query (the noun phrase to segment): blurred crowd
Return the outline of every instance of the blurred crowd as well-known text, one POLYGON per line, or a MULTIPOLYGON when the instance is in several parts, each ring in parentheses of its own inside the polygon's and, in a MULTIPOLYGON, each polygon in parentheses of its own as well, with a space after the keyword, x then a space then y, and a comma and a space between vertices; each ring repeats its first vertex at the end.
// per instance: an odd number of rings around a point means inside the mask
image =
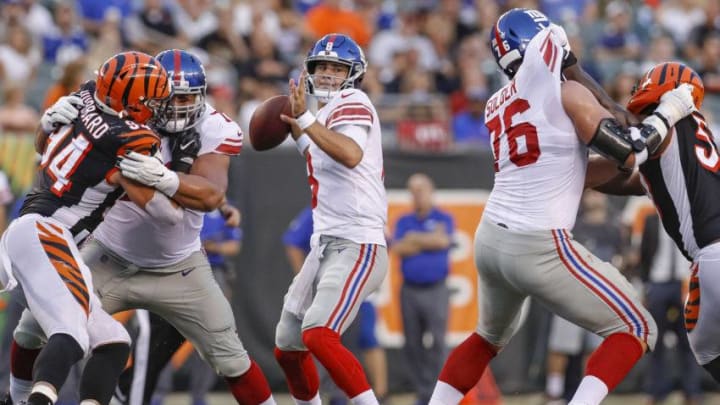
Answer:
POLYGON ((637 78, 654 63, 681 59, 701 73, 708 95, 704 112, 711 117, 720 111, 720 0, 613 1, 567 0, 129 0, 0 0, 0 81, 1 85, 0 128, 6 132, 32 132, 41 109, 89 78, 104 59, 123 49, 137 49, 152 54, 167 48, 186 48, 198 54, 206 65, 212 104, 247 127, 252 111, 263 99, 287 91, 287 78, 296 77, 311 43, 328 32, 350 33, 365 50, 369 66, 363 85, 379 107, 386 132, 385 141, 393 146, 442 150, 461 145, 487 149, 489 136, 482 120, 485 101, 505 80, 498 71, 488 46, 488 33, 500 13, 512 7, 538 8, 565 28, 583 67, 620 102, 626 101, 637 78))

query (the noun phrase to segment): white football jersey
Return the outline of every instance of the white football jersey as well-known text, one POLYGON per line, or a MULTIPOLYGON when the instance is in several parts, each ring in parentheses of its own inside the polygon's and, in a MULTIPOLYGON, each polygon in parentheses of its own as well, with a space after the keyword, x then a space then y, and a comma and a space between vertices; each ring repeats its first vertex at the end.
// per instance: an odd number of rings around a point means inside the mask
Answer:
MULTIPOLYGON (((97 240, 125 259, 139 266, 160 268, 172 265, 184 259, 201 248, 201 242, 199 236, 203 222, 204 212, 186 209, 184 213, 184 219, 176 225, 165 224, 154 220, 142 209, 123 197, 108 212, 103 221, 96 229, 93 234, 97 240)), ((239 125, 225 115, 206 104, 206 108, 196 127, 200 135, 201 145, 199 155, 214 153, 237 155, 241 151, 243 136, 239 125)), ((168 140, 165 136, 162 140, 161 150, 164 161, 168 162, 172 159, 168 140)))
POLYGON ((359 89, 348 89, 339 92, 324 106, 317 113, 317 121, 330 129, 341 132, 344 125, 362 126, 369 129, 367 139, 364 145, 360 145, 363 150, 362 160, 355 168, 350 169, 337 162, 313 143, 309 146, 307 157, 307 169, 312 195, 314 234, 342 237, 357 243, 371 243, 385 246, 384 227, 387 220, 387 202, 384 181, 382 142, 379 118, 374 107, 366 94, 359 89))
POLYGON ((527 46, 523 62, 513 80, 493 95, 488 101, 485 111, 485 121, 491 133, 494 167, 496 171, 494 185, 484 211, 484 216, 496 223, 505 224, 510 230, 527 231, 559 229, 573 229, 584 183, 587 163, 588 149, 577 136, 572 122, 563 109, 561 97, 561 67, 564 51, 554 40, 548 28, 536 35, 527 46))

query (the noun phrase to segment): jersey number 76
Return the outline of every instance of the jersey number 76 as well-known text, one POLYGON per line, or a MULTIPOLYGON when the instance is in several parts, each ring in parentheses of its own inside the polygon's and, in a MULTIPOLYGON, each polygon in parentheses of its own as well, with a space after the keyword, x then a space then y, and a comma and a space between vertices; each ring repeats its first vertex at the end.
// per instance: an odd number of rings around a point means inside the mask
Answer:
POLYGON ((522 122, 512 126, 512 120, 514 116, 527 110, 531 107, 526 99, 516 99, 505 108, 503 112, 487 122, 486 124, 491 134, 493 155, 494 159, 494 168, 495 172, 499 172, 500 146, 501 135, 505 132, 508 145, 505 150, 509 152, 509 160, 515 165, 520 167, 529 165, 537 161, 541 153, 539 146, 537 131, 535 126, 527 122, 522 122), (521 152, 520 143, 524 143, 525 147, 521 152))

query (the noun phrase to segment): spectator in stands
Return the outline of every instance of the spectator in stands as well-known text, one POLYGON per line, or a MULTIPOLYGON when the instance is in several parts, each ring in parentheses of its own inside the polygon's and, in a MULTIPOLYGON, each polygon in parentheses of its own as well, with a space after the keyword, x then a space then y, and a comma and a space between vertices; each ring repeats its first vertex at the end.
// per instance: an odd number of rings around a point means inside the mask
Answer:
POLYGON ((687 43, 692 29, 704 23, 706 18, 704 11, 697 0, 669 0, 661 3, 657 11, 657 18, 659 27, 665 31, 669 32, 678 46, 687 43))
POLYGON ((648 405, 653 405, 663 402, 675 387, 673 376, 679 381, 684 397, 684 405, 695 405, 700 403, 701 389, 701 368, 697 365, 689 345, 683 322, 684 293, 682 284, 690 278, 690 263, 677 248, 668 234, 662 229, 658 216, 654 213, 646 218, 640 248, 640 267, 641 277, 645 285, 645 304, 658 325, 658 344, 650 355, 650 362, 646 376, 645 392, 649 395, 648 405), (667 354, 671 350, 678 354, 677 372, 666 366, 667 354), (669 332, 674 333, 676 344, 668 346, 665 335, 669 332))
POLYGON ((386 66, 391 64, 394 56, 400 51, 408 51, 413 50, 417 55, 418 64, 422 69, 432 71, 437 67, 437 57, 431 41, 420 32, 426 15, 414 1, 404 1, 398 3, 398 10, 399 18, 395 29, 381 31, 373 37, 368 49, 368 58, 371 65, 386 66))
POLYGON ((645 72, 639 70, 638 66, 633 62, 628 61, 622 64, 619 71, 613 79, 607 85, 608 89, 607 90, 610 97, 621 105, 625 105, 631 96, 632 90, 641 74, 645 72))
POLYGON ((121 34, 121 17, 119 13, 113 13, 111 12, 106 14, 106 18, 103 27, 98 35, 91 43, 90 48, 85 58, 87 70, 87 78, 91 78, 96 68, 102 65, 104 61, 123 50, 123 40, 121 34))
MULTIPOLYGON (((8 27, 14 25, 12 22, 14 20, 19 21, 32 35, 34 40, 39 39, 44 32, 53 25, 52 16, 48 9, 41 4, 38 0, 4 0, 3 11, 3 16, 8 19, 2 22, 8 24, 0 24, 8 27)), ((0 32, 2 32, 3 27, 0 27, 0 32)))
POLYGON ((704 6, 705 20, 703 24, 697 25, 693 28, 689 35, 688 41, 685 47, 684 47, 687 59, 692 61, 699 58, 705 41, 707 37, 713 34, 720 34, 720 0, 706 0, 704 6))
POLYGON ((425 30, 433 46, 437 58, 436 69, 434 73, 434 80, 437 91, 444 94, 449 94, 456 90, 460 87, 459 73, 453 58, 453 47, 457 40, 456 32, 457 16, 451 17, 446 14, 438 13, 431 13, 426 20, 425 30))
POLYGON ((601 36, 598 42, 598 48, 596 52, 596 58, 599 63, 604 78, 610 78, 614 76, 624 61, 634 59, 638 57, 640 53, 640 44, 638 38, 632 30, 632 11, 629 4, 622 0, 614 0, 605 7, 607 23, 601 36))
POLYGON ((400 267, 403 277, 403 282, 400 293, 400 302, 405 341, 403 349, 408 365, 409 374, 418 405, 428 404, 434 386, 445 359, 447 352, 445 341, 448 324, 450 291, 445 281, 449 275, 450 261, 449 253, 455 229, 452 216, 435 206, 433 198, 434 192, 434 183, 426 174, 416 173, 407 180, 407 188, 412 196, 413 212, 401 216, 396 223, 391 250, 402 259, 400 267), (428 348, 424 344, 424 336, 427 332, 432 336, 432 343, 428 348))
POLYGON ((714 33, 707 36, 702 47, 700 57, 700 62, 696 72, 700 75, 704 85, 706 94, 720 94, 720 33, 714 33))
POLYGON ((281 83, 287 83, 288 74, 290 70, 288 66, 280 61, 274 41, 263 29, 256 27, 250 37, 250 57, 235 65, 240 82, 240 87, 245 88, 243 82, 251 80, 269 80, 281 83))
POLYGON ((369 43, 374 30, 374 26, 368 26, 362 15, 352 10, 344 8, 341 0, 321 0, 319 4, 311 8, 305 15, 307 28, 311 36, 316 39, 332 33, 340 33, 348 35, 353 38, 363 48, 367 47, 369 43))
POLYGON ((114 14, 119 15, 121 20, 131 15, 132 11, 131 1, 125 0, 76 0, 77 2, 79 15, 81 19, 83 28, 85 32, 97 38, 101 33, 105 21, 109 14, 114 14))
POLYGON ((42 108, 43 111, 51 106, 61 97, 78 90, 80 85, 85 82, 88 78, 86 74, 87 65, 85 60, 82 58, 67 64, 61 68, 62 72, 60 77, 48 90, 42 108))
POLYGON ((570 1, 564 0, 538 0, 540 10, 552 21, 564 26, 581 24, 587 15, 597 13, 594 9, 598 6, 595 1, 585 0, 574 0, 570 1))
POLYGON ((217 27, 217 20, 213 10, 214 1, 210 0, 181 0, 176 3, 181 7, 177 7, 177 26, 180 30, 189 40, 191 44, 195 44, 198 40, 214 31, 217 27))
POLYGON ((70 0, 58 0, 55 6, 53 16, 54 24, 42 35, 43 57, 44 61, 51 64, 55 64, 60 59, 67 61, 84 54, 89 48, 89 39, 83 29, 76 21, 77 18, 74 5, 70 0))
POLYGON ((490 149, 490 136, 488 128, 485 124, 484 113, 486 103, 489 96, 488 90, 482 87, 473 88, 467 89, 466 96, 468 100, 468 104, 465 110, 455 115, 452 124, 455 145, 472 146, 485 149, 490 149))
POLYGON ((649 47, 649 51, 643 55, 643 59, 640 66, 640 72, 644 73, 656 65, 668 61, 676 60, 676 46, 672 36, 666 33, 660 33, 650 38, 651 40, 649 47))
POLYGON ((0 39, 6 38, 7 34, 7 28, 15 26, 23 26, 27 27, 27 12, 23 6, 22 0, 3 0, 0 4, 1 17, 0 22, 0 39))
POLYGON ((200 39, 197 43, 198 46, 206 51, 211 57, 215 57, 228 62, 233 62, 246 60, 250 57, 248 48, 242 37, 234 32, 232 10, 229 6, 216 5, 214 10, 217 22, 217 28, 213 31, 200 39))
POLYGON ((40 116, 36 110, 25 104, 25 97, 26 87, 24 83, 5 83, 4 89, 3 102, 0 106, 0 131, 7 133, 15 133, 21 135, 33 136, 37 128, 40 116))
POLYGON ((6 28, 6 41, 0 44, 0 82, 16 83, 29 82, 34 78, 38 66, 41 61, 40 52, 33 44, 32 38, 28 30, 23 25, 13 25, 6 28))
POLYGON ((152 54, 156 54, 159 49, 180 48, 184 48, 189 42, 184 32, 180 29, 176 20, 176 9, 170 7, 161 0, 146 0, 142 9, 125 20, 123 24, 125 34, 131 46, 136 49, 152 54))

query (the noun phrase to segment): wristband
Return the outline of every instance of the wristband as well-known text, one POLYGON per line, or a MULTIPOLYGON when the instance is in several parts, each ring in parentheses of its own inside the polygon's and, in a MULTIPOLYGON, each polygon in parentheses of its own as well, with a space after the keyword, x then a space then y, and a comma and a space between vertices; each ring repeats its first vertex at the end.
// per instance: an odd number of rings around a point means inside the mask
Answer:
POLYGON ((316 120, 316 117, 308 110, 307 110, 302 114, 296 118, 296 121, 298 125, 303 131, 313 124, 316 120))
POLYGON ((301 155, 304 155, 305 150, 309 147, 311 143, 310 138, 307 134, 302 134, 296 141, 296 146, 298 150, 301 155))
POLYGON ((179 177, 176 172, 166 169, 163 174, 162 180, 157 183, 154 187, 159 191, 166 195, 166 196, 171 197, 176 194, 179 187, 179 177))

